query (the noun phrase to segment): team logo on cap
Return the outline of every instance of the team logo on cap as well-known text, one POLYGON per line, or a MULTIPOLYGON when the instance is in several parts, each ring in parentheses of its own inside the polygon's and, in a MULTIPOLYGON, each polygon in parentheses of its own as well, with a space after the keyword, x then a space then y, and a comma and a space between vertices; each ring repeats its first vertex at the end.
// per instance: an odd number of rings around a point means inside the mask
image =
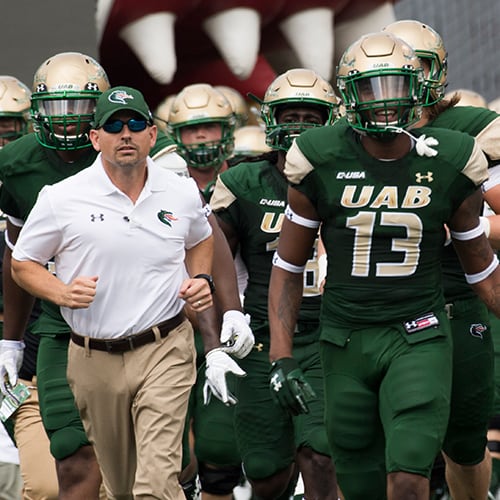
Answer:
POLYGON ((134 98, 133 96, 129 94, 124 90, 115 90, 108 96, 108 100, 113 103, 123 104, 127 104, 127 99, 133 100, 134 98))

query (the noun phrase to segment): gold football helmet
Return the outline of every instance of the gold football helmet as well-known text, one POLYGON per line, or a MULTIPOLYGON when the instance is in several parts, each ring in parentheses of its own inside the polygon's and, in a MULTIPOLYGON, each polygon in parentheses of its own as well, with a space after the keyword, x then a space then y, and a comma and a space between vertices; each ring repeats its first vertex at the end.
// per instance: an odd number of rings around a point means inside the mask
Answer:
POLYGON ((352 127, 359 131, 378 135, 383 134, 394 134, 396 128, 406 128, 417 121, 421 115, 421 96, 423 77, 423 70, 419 59, 410 45, 388 32, 366 34, 350 46, 344 53, 337 69, 337 84, 343 100, 347 117, 352 127))
POLYGON ((6 75, 0 77, 0 146, 12 141, 28 132, 30 113, 30 102, 31 92, 27 86, 15 77, 6 75))
POLYGON ((167 126, 168 132, 177 145, 177 151, 191 167, 220 167, 225 159, 232 154, 234 146, 235 117, 231 105, 224 95, 209 84, 200 83, 186 86, 178 93, 171 106, 167 126), (183 127, 192 127, 208 123, 219 123, 221 128, 221 140, 191 144, 184 144, 181 137, 181 131, 183 127))
POLYGON ((153 113, 154 121, 158 128, 167 134, 167 124, 171 106, 176 96, 174 95, 169 95, 162 100, 153 113))
POLYGON ((234 157, 256 156, 272 150, 266 143, 266 134, 263 127, 256 125, 248 125, 235 130, 234 135, 234 157))
POLYGON ((338 115, 339 100, 331 84, 312 70, 303 68, 293 68, 278 76, 268 87, 263 100, 259 101, 261 105, 261 116, 264 122, 266 131, 266 142, 273 149, 279 149, 287 151, 296 137, 305 130, 319 125, 312 123, 299 122, 293 123, 279 123, 278 112, 285 107, 306 107, 311 106, 320 109, 324 117, 324 122, 320 125, 329 125, 333 123, 338 115))
POLYGON ((97 99, 101 93, 110 87, 107 76, 103 68, 92 57, 76 52, 67 52, 57 54, 43 62, 36 72, 33 80, 31 113, 38 140, 44 147, 60 150, 74 150, 91 147, 88 134, 97 99))
POLYGON ((236 120, 235 127, 238 128, 246 125, 248 121, 249 117, 249 110, 246 102, 243 96, 234 88, 222 85, 214 86, 214 88, 223 94, 229 102, 232 107, 236 120))
POLYGON ((390 24, 383 29, 402 39, 414 48, 416 55, 421 59, 424 72, 424 84, 423 105, 428 106, 434 104, 442 99, 445 94, 445 88, 447 84, 447 53, 441 36, 431 27, 417 20, 401 20, 390 24))

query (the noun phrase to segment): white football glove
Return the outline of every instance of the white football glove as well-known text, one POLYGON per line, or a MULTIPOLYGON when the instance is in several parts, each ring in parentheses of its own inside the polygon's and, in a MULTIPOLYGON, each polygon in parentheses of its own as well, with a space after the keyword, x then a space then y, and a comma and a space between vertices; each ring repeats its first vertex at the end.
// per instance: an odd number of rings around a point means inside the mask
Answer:
POLYGON ((0 340, 0 389, 3 394, 7 395, 5 384, 6 382, 6 376, 11 386, 14 387, 17 383, 18 377, 18 373, 21 367, 23 359, 23 353, 25 346, 24 341, 8 340, 0 340))
POLYGON ((239 311, 235 310, 231 310, 224 313, 220 339, 221 345, 221 350, 238 358, 241 359, 248 355, 252 349, 255 343, 255 339, 252 331, 249 326, 250 322, 250 316, 239 311))
POLYGON ((205 376, 206 378, 203 390, 205 405, 209 404, 212 393, 225 404, 228 406, 236 404, 237 400, 235 396, 229 392, 227 385, 226 378, 226 373, 232 373, 238 376, 245 376, 246 374, 230 356, 219 348, 214 348, 206 354, 206 367, 205 376))

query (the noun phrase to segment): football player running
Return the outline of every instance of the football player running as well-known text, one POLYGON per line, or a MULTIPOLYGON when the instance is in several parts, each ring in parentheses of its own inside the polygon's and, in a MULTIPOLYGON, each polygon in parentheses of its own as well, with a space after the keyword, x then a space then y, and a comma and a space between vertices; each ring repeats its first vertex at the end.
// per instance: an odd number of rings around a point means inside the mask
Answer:
POLYGON ((496 291, 500 277, 500 268, 479 221, 482 201, 480 186, 488 176, 486 158, 472 136, 451 130, 431 128, 410 129, 420 118, 423 68, 410 45, 386 32, 364 35, 346 50, 338 66, 337 82, 348 117, 331 126, 307 131, 298 137, 287 154, 284 173, 289 181, 288 204, 272 272, 269 295, 271 335, 270 359, 274 366, 294 360, 292 341, 303 289, 303 270, 313 248, 319 226, 328 257, 328 266, 320 316, 320 353, 324 374, 326 427, 341 491, 347 500, 429 499, 429 475, 446 433, 452 382, 452 338, 441 287, 440 255, 446 236, 444 225, 448 225, 468 281, 497 315, 500 307, 496 291))
POLYGON ((331 85, 312 70, 295 68, 277 77, 268 88, 261 103, 261 116, 265 124, 266 142, 272 151, 240 163, 219 175, 211 203, 234 254, 239 248, 249 276, 244 298, 244 309, 251 317, 251 326, 256 338, 255 348, 239 363, 247 373, 246 377, 238 380, 238 403, 235 410, 236 437, 242 456, 244 470, 256 496, 262 499, 272 500, 289 498, 293 491, 298 471, 302 474, 306 498, 337 499, 336 479, 323 422, 323 381, 318 349, 321 294, 319 289, 317 255, 312 249, 304 278, 304 300, 299 315, 294 342, 294 359, 282 360, 273 367, 272 376, 277 402, 269 390, 269 326, 267 305, 269 281, 273 254, 278 242, 286 205, 287 181, 283 173, 285 156, 292 143, 304 130, 333 124, 337 114, 338 100, 331 85), (303 382, 303 373, 307 374, 306 397, 302 400, 294 384, 303 382), (278 402, 284 398, 293 400, 291 407, 283 408, 278 402))
MULTIPOLYGON (((451 495, 455 500, 482 499, 487 497, 491 472, 491 459, 487 446, 487 433, 493 409, 494 387, 494 355, 493 340, 488 309, 465 279, 459 259, 453 245, 447 244, 444 249, 442 262, 443 282, 447 312, 451 321, 453 344, 453 379, 450 417, 443 447, 443 454, 446 465, 446 479, 451 495)), ((464 132, 474 137, 489 160, 489 179, 482 186, 484 198, 496 213, 500 213, 500 116, 487 108, 484 98, 484 106, 466 105, 470 95, 465 92, 463 103, 461 93, 445 94, 447 82, 447 53, 442 37, 431 27, 417 20, 400 20, 389 25, 383 29, 403 39, 413 47, 422 64, 424 71, 424 91, 423 116, 417 125, 446 128, 464 132)), ((493 238, 496 232, 491 229, 498 222, 498 217, 481 218, 486 234, 493 238)), ((475 102, 481 103, 476 94, 475 102)))
MULTIPOLYGON (((208 204, 211 198, 217 176, 228 168, 227 160, 233 152, 234 143, 235 115, 232 105, 221 92, 209 84, 200 83, 186 86, 176 95, 171 104, 167 122, 167 130, 177 146, 177 151, 186 161, 189 174, 196 182, 201 194, 208 204)), ((211 397, 205 374, 209 370, 213 370, 218 361, 213 356, 205 357, 198 341, 197 350, 198 377, 191 396, 187 428, 192 430, 194 445, 191 461, 197 460, 197 468, 204 500, 217 499, 231 500, 233 490, 243 479, 240 456, 236 445, 233 422, 235 398, 231 391, 234 380, 228 377, 229 390, 227 404, 211 397)), ((223 259, 222 249, 215 248, 213 273, 217 286, 216 298, 223 314, 221 330, 221 341, 225 346, 224 351, 238 358, 246 356, 253 346, 254 339, 246 318, 241 311, 241 305, 237 287, 231 290, 226 286, 237 279, 230 251, 227 259, 223 259)), ((212 225, 214 232, 221 231, 214 216, 210 215, 214 220, 212 225)), ((185 448, 184 464, 188 472, 187 460, 188 452, 185 448)), ((237 375, 242 376, 244 371, 238 371, 237 375)), ((221 236, 227 248, 222 231, 221 236)), ((207 204, 207 214, 211 210, 207 204)))

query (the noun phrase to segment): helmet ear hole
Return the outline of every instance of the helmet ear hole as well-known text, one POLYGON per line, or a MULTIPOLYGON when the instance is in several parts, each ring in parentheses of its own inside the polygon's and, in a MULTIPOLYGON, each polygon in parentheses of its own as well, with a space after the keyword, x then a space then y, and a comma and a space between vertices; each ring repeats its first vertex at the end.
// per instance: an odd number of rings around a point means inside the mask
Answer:
POLYGON ((88 132, 91 126, 96 102, 101 93, 110 87, 106 73, 100 64, 91 57, 77 52, 64 52, 55 55, 43 62, 35 73, 32 89, 31 104, 31 117, 35 124, 34 129, 38 141, 45 147, 57 150, 76 150, 92 147, 88 132))

